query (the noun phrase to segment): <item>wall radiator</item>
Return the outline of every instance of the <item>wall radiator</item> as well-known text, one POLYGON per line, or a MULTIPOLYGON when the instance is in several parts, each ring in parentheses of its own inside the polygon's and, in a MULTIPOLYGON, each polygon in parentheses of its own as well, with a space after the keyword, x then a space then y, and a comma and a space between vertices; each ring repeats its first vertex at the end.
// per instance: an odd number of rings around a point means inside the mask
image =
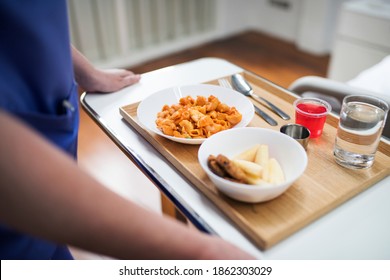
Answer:
POLYGON ((148 60, 187 48, 214 39, 217 33, 217 0, 114 0, 110 1, 102 0, 69 0, 68 4, 72 44, 77 48, 93 63, 99 67, 130 67, 148 60))

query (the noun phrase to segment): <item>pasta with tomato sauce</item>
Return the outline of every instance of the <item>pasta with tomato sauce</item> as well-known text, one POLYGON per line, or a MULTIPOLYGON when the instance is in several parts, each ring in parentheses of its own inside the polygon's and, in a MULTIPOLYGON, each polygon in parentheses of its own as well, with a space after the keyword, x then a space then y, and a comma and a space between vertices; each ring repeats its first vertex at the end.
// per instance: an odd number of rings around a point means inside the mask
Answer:
POLYGON ((231 107, 221 102, 217 97, 210 95, 209 97, 199 96, 195 98, 189 96, 183 97, 180 99, 178 104, 168 105, 164 105, 161 111, 157 114, 156 125, 164 134, 175 137, 192 139, 197 138, 207 138, 220 131, 228 129, 239 123, 242 119, 242 115, 235 107, 231 107))

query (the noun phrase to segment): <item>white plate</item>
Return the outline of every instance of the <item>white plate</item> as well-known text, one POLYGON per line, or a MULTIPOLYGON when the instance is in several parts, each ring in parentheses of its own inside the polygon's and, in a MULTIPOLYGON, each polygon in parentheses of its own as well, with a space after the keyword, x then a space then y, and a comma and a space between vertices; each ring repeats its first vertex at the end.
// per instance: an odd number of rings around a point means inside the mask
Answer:
POLYGON ((141 124, 147 129, 170 140, 187 144, 200 144, 207 138, 189 139, 170 136, 163 134, 157 127, 155 123, 157 117, 157 113, 160 112, 164 105, 171 105, 179 103, 180 98, 190 96, 195 98, 198 96, 203 96, 207 97, 211 95, 215 96, 222 102, 231 107, 234 106, 242 115, 242 121, 230 129, 247 126, 254 116, 254 110, 253 105, 248 98, 232 89, 213 85, 200 84, 198 85, 190 85, 170 88, 159 91, 144 99, 139 105, 137 111, 137 117, 141 124))

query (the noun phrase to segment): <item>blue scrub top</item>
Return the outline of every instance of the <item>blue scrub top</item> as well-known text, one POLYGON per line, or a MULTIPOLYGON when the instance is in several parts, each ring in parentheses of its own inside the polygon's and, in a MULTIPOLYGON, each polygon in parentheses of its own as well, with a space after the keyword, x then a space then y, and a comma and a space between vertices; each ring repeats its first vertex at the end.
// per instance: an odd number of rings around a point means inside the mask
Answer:
MULTIPOLYGON (((69 35, 67 11, 67 5, 65 0, 0 0, 0 109, 4 110, 15 116, 31 127, 59 148, 76 158, 78 123, 79 125, 78 96, 77 88, 74 78, 69 35)), ((65 247, 14 231, 6 226, 0 224, 0 259, 31 259, 72 258, 65 247)))

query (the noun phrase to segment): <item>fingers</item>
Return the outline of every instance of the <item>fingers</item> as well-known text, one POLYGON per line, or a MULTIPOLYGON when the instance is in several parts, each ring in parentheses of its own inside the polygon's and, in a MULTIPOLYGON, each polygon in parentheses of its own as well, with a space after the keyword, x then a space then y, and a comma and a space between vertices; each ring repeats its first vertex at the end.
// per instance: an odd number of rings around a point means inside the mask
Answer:
POLYGON ((106 77, 111 81, 109 82, 115 83, 116 81, 125 86, 133 84, 139 81, 141 77, 141 75, 135 73, 129 70, 121 69, 106 69, 108 70, 104 70, 106 77))
POLYGON ((93 86, 97 92, 105 93, 117 91, 125 87, 132 85, 136 83, 141 79, 141 75, 135 74, 131 71, 123 69, 106 69, 104 70, 100 70, 99 78, 95 80, 95 84, 93 86))
POLYGON ((125 78, 126 77, 133 75, 135 75, 135 73, 129 70, 124 69, 120 69, 114 68, 112 69, 107 69, 101 70, 101 71, 111 75, 125 78))
POLYGON ((139 82, 141 78, 141 75, 137 74, 135 74, 131 72, 131 74, 127 76, 126 76, 123 78, 124 86, 128 86, 133 84, 139 82))

